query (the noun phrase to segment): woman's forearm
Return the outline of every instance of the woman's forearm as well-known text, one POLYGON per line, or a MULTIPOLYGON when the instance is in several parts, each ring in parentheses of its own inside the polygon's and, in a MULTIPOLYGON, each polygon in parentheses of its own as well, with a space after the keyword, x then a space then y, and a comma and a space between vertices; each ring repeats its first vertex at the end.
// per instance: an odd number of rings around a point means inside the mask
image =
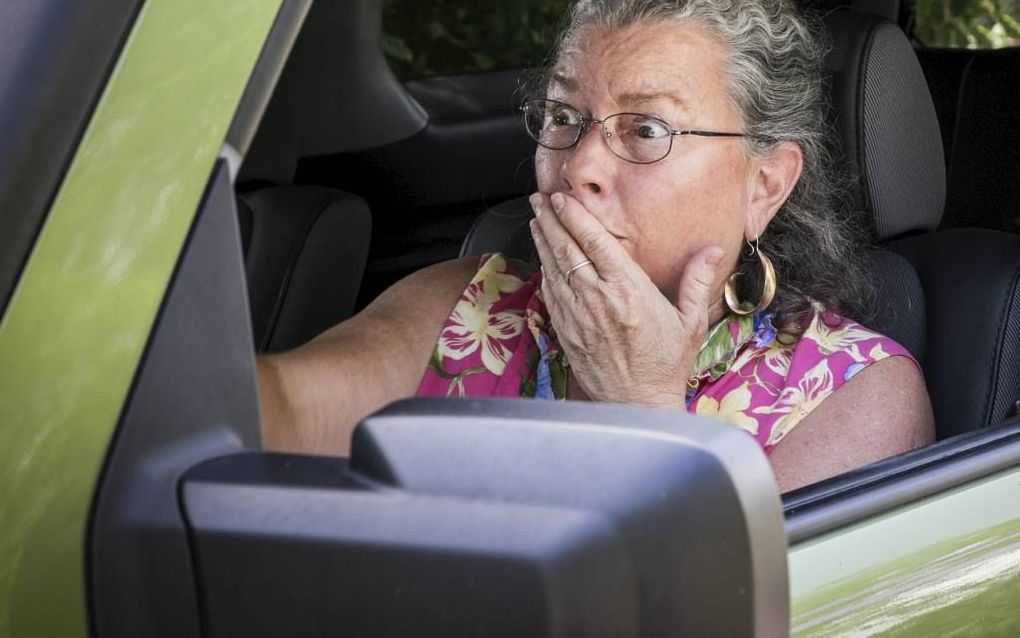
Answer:
POLYGON ((288 386, 285 382, 285 376, 281 370, 280 359, 271 355, 261 355, 256 358, 256 372, 259 401, 262 443, 265 450, 283 452, 304 452, 300 434, 311 425, 303 423, 307 417, 300 416, 294 404, 301 404, 293 397, 289 397, 287 392, 288 386))
POLYGON ((256 363, 263 446, 266 450, 297 453, 349 455, 351 434, 359 421, 372 412, 395 400, 414 395, 444 321, 474 273, 476 258, 441 263, 411 275, 389 289, 358 315, 336 326, 305 345, 286 353, 257 356, 256 363))

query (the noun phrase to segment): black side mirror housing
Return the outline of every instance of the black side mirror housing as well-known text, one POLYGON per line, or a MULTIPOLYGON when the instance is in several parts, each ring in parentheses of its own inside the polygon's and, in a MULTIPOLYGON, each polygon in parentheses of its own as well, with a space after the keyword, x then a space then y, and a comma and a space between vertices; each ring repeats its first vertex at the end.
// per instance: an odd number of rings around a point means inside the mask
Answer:
POLYGON ((191 528, 209 636, 434 635, 578 636, 785 635, 789 620, 785 533, 778 495, 766 460, 749 436, 719 423, 685 414, 608 405, 509 400, 407 400, 371 416, 357 428, 350 460, 246 453, 211 461, 191 470, 182 483, 183 506, 191 528))

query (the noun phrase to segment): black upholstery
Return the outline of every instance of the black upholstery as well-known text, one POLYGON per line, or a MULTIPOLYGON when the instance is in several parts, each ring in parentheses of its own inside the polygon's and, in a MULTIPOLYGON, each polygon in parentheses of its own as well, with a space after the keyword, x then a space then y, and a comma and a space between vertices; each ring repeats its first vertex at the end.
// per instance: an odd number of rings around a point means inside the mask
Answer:
POLYGON ((852 0, 850 6, 856 11, 872 13, 883 16, 892 21, 898 21, 901 13, 901 4, 900 0, 852 0))
MULTIPOLYGON (((945 171, 938 121, 922 71, 907 39, 896 24, 870 12, 843 10, 830 13, 824 20, 834 47, 825 62, 835 126, 839 130, 845 168, 858 179, 853 199, 872 221, 874 237, 880 242, 911 233, 931 231, 938 227, 944 205, 945 171)), ((904 345, 925 368, 927 361, 926 297, 924 287, 915 267, 904 257, 879 247, 868 252, 877 294, 875 314, 869 321, 870 326, 904 345)))
POLYGON ((859 198, 863 209, 871 212, 878 239, 884 240, 912 231, 937 229, 943 211, 945 188, 945 170, 937 116, 920 66, 907 39, 896 24, 872 14, 838 10, 825 19, 834 47, 826 62, 826 70, 831 76, 831 96, 846 161, 850 170, 860 178, 859 198))
POLYGON ((944 207, 946 182, 941 134, 930 92, 916 57, 904 34, 892 23, 872 15, 841 10, 825 19, 836 49, 826 62, 832 76, 832 96, 848 165, 858 173, 859 185, 858 199, 874 220, 876 236, 887 252, 876 251, 876 283, 879 294, 879 308, 874 327, 891 336, 917 354, 917 344, 923 344, 922 363, 934 411, 939 439, 1001 421, 1020 396, 1020 288, 1020 238, 991 231, 931 231, 938 227, 944 207))
POLYGON ((1020 264, 1020 240, 1013 234, 975 229, 956 229, 915 236, 891 243, 888 247, 909 259, 923 283, 927 308, 927 339, 925 367, 928 385, 936 415, 939 439, 1001 421, 1020 397, 1020 264))
POLYGON ((260 351, 284 350, 300 345, 324 330, 352 315, 365 266, 371 233, 371 217, 367 206, 361 199, 341 191, 313 186, 287 186, 263 189, 239 195, 238 210, 245 251, 245 262, 256 349, 260 351))
POLYGON ((876 288, 876 306, 874 316, 869 323, 876 329, 906 347, 924 368, 927 358, 927 344, 926 317, 927 305, 921 281, 916 270, 906 258, 896 253, 882 249, 872 249, 867 252, 876 288))
POLYGON ((495 252, 500 252, 510 257, 526 261, 537 262, 537 255, 530 232, 528 223, 534 216, 529 201, 525 196, 508 200, 485 211, 473 225, 464 241, 461 251, 461 256, 478 255, 495 252))
POLYGON ((946 217, 942 227, 974 227, 998 229, 1011 232, 1020 232, 1020 48, 993 51, 968 51, 969 61, 961 76, 954 121, 952 125, 953 135, 948 167, 946 217))
POLYGON ((935 49, 917 48, 916 53, 925 75, 937 114, 942 135, 944 154, 947 164, 947 174, 952 155, 952 148, 963 80, 973 59, 974 52, 970 50, 950 49, 935 49))

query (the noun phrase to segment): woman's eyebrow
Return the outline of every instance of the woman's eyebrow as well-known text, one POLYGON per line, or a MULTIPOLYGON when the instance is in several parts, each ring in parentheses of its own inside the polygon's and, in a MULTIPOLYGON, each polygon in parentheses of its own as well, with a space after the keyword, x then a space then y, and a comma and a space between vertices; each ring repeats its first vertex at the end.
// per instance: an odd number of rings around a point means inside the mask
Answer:
POLYGON ((552 75, 551 82, 558 84, 568 91, 575 91, 578 89, 578 85, 577 81, 561 72, 556 71, 552 75))
POLYGON ((618 95, 617 102, 621 104, 642 104, 658 100, 667 100, 673 103, 680 111, 687 111, 687 105, 685 101, 675 94, 663 92, 650 92, 637 91, 633 92, 628 92, 618 95))

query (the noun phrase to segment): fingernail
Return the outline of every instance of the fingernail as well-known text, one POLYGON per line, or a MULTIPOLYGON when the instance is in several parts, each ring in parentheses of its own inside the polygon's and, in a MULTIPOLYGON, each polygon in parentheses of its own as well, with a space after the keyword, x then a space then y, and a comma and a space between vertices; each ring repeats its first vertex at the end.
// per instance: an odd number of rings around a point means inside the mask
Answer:
POLYGON ((565 197, 560 193, 555 193, 551 195, 550 199, 553 207, 556 212, 560 212, 565 204, 565 197))
POLYGON ((724 255, 723 251, 719 248, 713 248, 706 257, 706 263, 712 266, 717 266, 721 261, 724 255))
POLYGON ((529 203, 530 203, 536 218, 541 215, 541 209, 542 199, 541 194, 537 193, 533 193, 529 198, 529 203))
POLYGON ((531 220, 529 223, 529 227, 532 234, 533 235, 537 234, 536 233, 536 228, 537 224, 536 220, 531 220))

